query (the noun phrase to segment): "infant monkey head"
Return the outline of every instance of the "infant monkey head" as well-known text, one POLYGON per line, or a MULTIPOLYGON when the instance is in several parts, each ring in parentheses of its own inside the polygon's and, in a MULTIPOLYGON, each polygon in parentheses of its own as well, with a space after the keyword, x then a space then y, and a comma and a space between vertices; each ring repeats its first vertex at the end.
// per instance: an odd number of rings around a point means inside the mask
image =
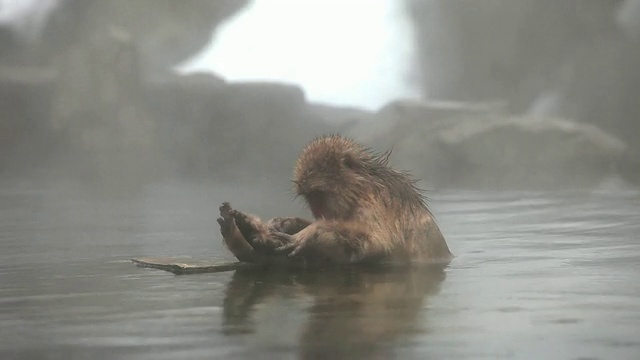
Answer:
POLYGON ((304 148, 295 165, 293 179, 296 194, 304 198, 315 218, 347 220, 358 215, 359 211, 375 202, 388 199, 392 193, 411 198, 422 203, 422 199, 414 186, 414 182, 405 174, 391 169, 388 164, 388 159, 390 152, 376 153, 350 139, 337 135, 330 135, 315 139, 304 148))

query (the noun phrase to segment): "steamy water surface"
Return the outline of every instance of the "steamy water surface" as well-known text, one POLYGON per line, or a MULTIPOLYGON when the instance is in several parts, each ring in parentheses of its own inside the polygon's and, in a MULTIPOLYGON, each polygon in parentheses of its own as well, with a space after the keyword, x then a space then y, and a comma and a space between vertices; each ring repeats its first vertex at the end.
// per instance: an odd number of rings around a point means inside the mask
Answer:
POLYGON ((637 359, 640 353, 640 192, 618 190, 579 192, 432 192, 431 205, 456 257, 446 270, 418 269, 410 271, 366 270, 286 273, 238 272, 178 276, 158 270, 137 268, 128 261, 135 256, 172 255, 231 258, 223 247, 215 220, 219 203, 227 199, 237 208, 266 216, 306 214, 300 204, 293 201, 282 186, 172 182, 148 186, 118 196, 106 195, 79 184, 61 182, 44 184, 5 180, 0 188, 0 358, 186 359, 235 358, 342 358, 473 359, 637 359))

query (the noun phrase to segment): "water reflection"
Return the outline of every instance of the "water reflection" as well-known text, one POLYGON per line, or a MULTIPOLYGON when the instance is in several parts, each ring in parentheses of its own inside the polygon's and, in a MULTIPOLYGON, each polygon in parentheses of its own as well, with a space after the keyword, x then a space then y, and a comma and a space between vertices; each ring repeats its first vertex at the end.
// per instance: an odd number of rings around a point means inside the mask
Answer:
MULTIPOLYGON (((249 269, 236 271, 227 286, 223 309, 223 333, 229 336, 241 335, 255 332, 255 312, 258 307, 272 301, 292 296, 309 298, 311 305, 306 311, 307 317, 299 337, 298 354, 302 359, 347 358, 388 358, 398 344, 410 339, 411 334, 424 332, 428 324, 421 315, 429 297, 438 294, 446 275, 443 267, 418 267, 414 268, 359 268, 344 270, 297 272, 267 272, 249 269)), ((266 325, 277 331, 284 317, 300 316, 295 312, 286 312, 270 319, 274 322, 266 325)))

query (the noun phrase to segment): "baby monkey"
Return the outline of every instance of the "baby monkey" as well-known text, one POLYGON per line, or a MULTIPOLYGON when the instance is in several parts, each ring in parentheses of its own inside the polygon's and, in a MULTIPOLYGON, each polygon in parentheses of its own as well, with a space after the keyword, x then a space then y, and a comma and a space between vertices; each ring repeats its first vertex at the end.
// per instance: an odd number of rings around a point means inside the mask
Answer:
POLYGON ((293 174, 296 195, 303 198, 313 214, 314 222, 298 218, 274 218, 265 222, 258 217, 235 210, 226 202, 221 207, 218 221, 226 245, 240 261, 266 264, 270 263, 302 265, 348 264, 378 262, 408 263, 415 262, 448 262, 452 256, 444 238, 415 181, 407 172, 394 170, 388 163, 390 152, 376 153, 352 140, 338 135, 330 135, 315 139, 305 147, 296 162, 293 174))

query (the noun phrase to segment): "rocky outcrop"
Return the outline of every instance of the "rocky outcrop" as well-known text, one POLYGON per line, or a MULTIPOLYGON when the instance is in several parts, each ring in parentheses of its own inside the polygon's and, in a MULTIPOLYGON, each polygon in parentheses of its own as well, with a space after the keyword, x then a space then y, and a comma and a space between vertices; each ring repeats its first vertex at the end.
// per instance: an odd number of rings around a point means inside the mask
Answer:
POLYGON ((544 188, 548 189, 592 187, 598 184, 610 176, 618 175, 617 170, 623 163, 623 158, 627 150, 626 145, 620 140, 593 126, 581 124, 565 120, 548 118, 539 119, 531 118, 495 118, 473 123, 461 124, 441 133, 437 140, 445 157, 449 171, 448 185, 474 188, 544 188))
MULTIPOLYGON (((15 66, 8 67, 3 73, 5 89, 20 100, 22 95, 37 102, 38 116, 30 116, 35 126, 50 138, 55 150, 39 154, 44 158, 58 153, 62 159, 54 165, 103 182, 144 181, 165 175, 202 176, 219 180, 258 176, 262 179, 274 176, 286 184, 298 151, 317 134, 334 131, 343 118, 367 113, 356 109, 345 109, 308 103, 302 90, 298 85, 263 82, 229 82, 216 75, 204 73, 180 75, 170 71, 145 75, 142 70, 146 65, 135 38, 123 28, 111 27, 100 36, 95 35, 92 43, 78 42, 72 45, 48 67, 36 67, 30 71, 17 72, 15 66)), ((26 110, 13 97, 7 97, 6 109, 15 114, 15 118, 6 117, 0 124, 1 138, 14 139, 12 125, 25 124, 26 110), (13 104, 21 108, 12 111, 13 104)))
POLYGON ((147 72, 164 72, 192 56, 209 43, 216 27, 223 21, 234 15, 246 5, 250 0, 187 0, 176 2, 172 0, 63 0, 58 8, 53 13, 41 38, 39 56, 48 59, 64 53, 71 46, 82 44, 90 46, 113 28, 121 29, 129 34, 138 47, 139 54, 147 72))
POLYGON ((637 40, 640 40, 640 0, 625 0, 618 8, 616 14, 616 21, 619 26, 623 29, 629 38, 637 40))
MULTIPOLYGON (((306 143, 320 134, 339 132, 350 135, 377 149, 394 148, 393 164, 411 171, 428 182, 431 188, 460 188, 523 189, 591 186, 609 176, 621 175, 634 182, 640 179, 637 133, 607 117, 608 112, 596 112, 598 103, 577 107, 591 110, 591 121, 576 122, 544 114, 513 117, 510 100, 489 102, 394 101, 374 114, 364 110, 309 103, 300 87, 293 84, 258 82, 230 82, 213 74, 199 73, 182 76, 168 70, 146 72, 148 58, 156 50, 146 53, 136 29, 116 20, 88 37, 73 40, 44 67, 0 67, 0 105, 5 111, 0 118, 1 161, 3 165, 21 157, 12 157, 16 148, 38 149, 34 144, 46 144, 35 151, 42 160, 59 153, 63 161, 54 164, 91 173, 101 181, 131 179, 147 181, 163 176, 202 176, 208 179, 236 181, 241 178, 270 179, 287 185, 295 158, 306 143)), ((111 5, 91 5, 98 8, 125 5, 117 0, 111 5)), ((631 96, 608 97, 631 103, 631 96)), ((597 68, 595 62, 585 61, 585 68, 597 68)), ((596 90, 589 97, 602 102, 596 90)), ((174 62, 160 56, 165 67, 174 62)), ((597 75, 585 84, 600 79, 597 75)))
POLYGON ((349 130, 350 134, 376 148, 383 149, 393 146, 392 160, 398 167, 408 169, 427 182, 430 188, 505 189, 548 189, 586 187, 592 186, 611 176, 619 175, 619 169, 627 165, 626 155, 629 149, 625 143, 593 126, 555 118, 512 117, 505 113, 499 104, 470 104, 399 102, 386 106, 374 118, 356 125, 349 130))
POLYGON ((211 83, 207 91, 201 85, 176 76, 179 87, 165 84, 151 87, 149 103, 156 119, 163 124, 162 134, 168 158, 176 157, 177 169, 186 173, 211 175, 229 178, 242 174, 277 173, 287 162, 287 172, 292 163, 293 150, 313 132, 313 127, 317 125, 304 116, 307 103, 301 87, 287 84, 250 82, 246 83, 211 83))
MULTIPOLYGON (((529 1, 525 0, 488 0, 480 2, 472 0, 449 1, 443 0, 406 0, 408 13, 415 30, 417 50, 417 62, 427 98, 460 101, 484 101, 496 99, 507 99, 511 109, 517 112, 526 110, 541 93, 556 86, 559 78, 578 77, 586 74, 567 74, 567 68, 579 64, 585 58, 575 51, 581 47, 616 42, 621 39, 615 17, 616 11, 625 0, 605 1, 593 0, 560 2, 552 0, 529 1)), ((610 69, 615 65, 609 61, 601 63, 602 69, 610 69)))
POLYGON ((26 66, 17 67, 13 66, 5 66, 0 64, 0 174, 5 167, 33 166, 42 162, 42 154, 48 152, 52 144, 47 127, 43 126, 51 111, 51 106, 54 83, 57 73, 52 69, 45 69, 26 66))
POLYGON ((193 55, 208 43, 216 26, 246 5, 249 0, 224 0, 220 1, 192 0, 177 2, 166 0, 119 0, 111 1, 89 0, 60 0, 40 35, 31 37, 28 44, 12 30, 3 28, 0 34, 0 49, 5 50, 0 58, 0 82, 2 114, 0 121, 0 146, 3 150, 1 163, 29 163, 20 149, 27 149, 36 158, 50 158, 53 153, 64 153, 64 164, 79 167, 84 163, 98 169, 101 176, 153 175, 160 164, 155 155, 162 155, 163 146, 158 140, 162 122, 157 120, 148 101, 149 80, 170 76, 175 65, 193 55))
MULTIPOLYGON (((505 100, 509 113, 535 117, 568 119, 584 124, 590 124, 624 141, 629 146, 628 158, 640 158, 640 104, 637 100, 640 89, 640 77, 637 69, 640 65, 640 14, 637 0, 600 1, 596 0, 568 1, 489 0, 485 1, 406 0, 407 8, 416 33, 417 63, 427 98, 460 101, 484 101, 505 100)), ((637 172, 637 166, 630 166, 620 171, 631 175, 637 172)))
POLYGON ((160 81, 153 81, 148 84, 147 101, 154 118, 159 125, 160 142, 163 146, 163 156, 174 164, 173 169, 184 175, 214 177, 218 179, 231 179, 242 177, 278 178, 283 183, 287 183, 297 154, 308 141, 320 134, 339 131, 350 121, 372 115, 361 109, 336 107, 308 102, 302 88, 292 84, 269 82, 227 82, 213 75, 201 73, 184 76, 167 77, 160 81))

